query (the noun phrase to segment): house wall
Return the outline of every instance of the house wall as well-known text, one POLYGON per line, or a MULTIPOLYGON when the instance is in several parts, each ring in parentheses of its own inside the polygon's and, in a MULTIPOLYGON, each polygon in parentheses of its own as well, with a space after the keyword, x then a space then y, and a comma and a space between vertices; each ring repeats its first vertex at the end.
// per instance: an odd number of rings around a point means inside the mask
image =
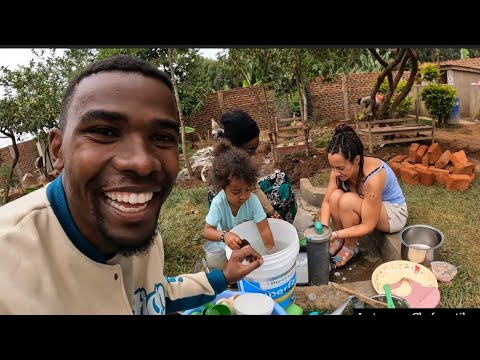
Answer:
POLYGON ((480 81, 480 73, 475 73, 457 70, 447 70, 452 72, 453 83, 457 91, 457 97, 459 98, 460 116, 462 118, 470 118, 470 95, 471 83, 480 81))
POLYGON ((480 120, 480 85, 470 85, 470 115, 469 117, 471 121, 478 120, 480 120))

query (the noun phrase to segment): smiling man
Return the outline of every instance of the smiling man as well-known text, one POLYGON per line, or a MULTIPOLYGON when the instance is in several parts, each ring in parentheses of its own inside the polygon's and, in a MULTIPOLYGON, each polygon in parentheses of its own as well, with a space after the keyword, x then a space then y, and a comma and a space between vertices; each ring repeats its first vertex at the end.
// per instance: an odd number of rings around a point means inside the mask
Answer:
POLYGON ((47 186, 0 208, 0 313, 27 314, 161 314, 194 307, 212 300, 216 294, 226 289, 227 283, 236 282, 263 263, 261 256, 249 247, 234 252, 225 269, 173 277, 163 277, 164 258, 162 240, 156 229, 160 208, 171 192, 179 170, 178 148, 179 125, 172 85, 168 77, 149 63, 123 54, 92 64, 77 75, 67 87, 62 104, 59 129, 52 129, 49 137, 50 149, 55 169, 63 173, 47 186), (249 255, 257 257, 256 261, 244 266, 242 260, 249 255))

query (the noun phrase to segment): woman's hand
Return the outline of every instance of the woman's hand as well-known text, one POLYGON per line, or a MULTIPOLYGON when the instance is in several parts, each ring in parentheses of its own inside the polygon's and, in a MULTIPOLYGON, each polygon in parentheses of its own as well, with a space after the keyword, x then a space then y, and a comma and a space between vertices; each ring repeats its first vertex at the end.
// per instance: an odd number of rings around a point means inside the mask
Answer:
POLYGON ((333 231, 331 236, 330 241, 332 244, 335 240, 339 239, 339 235, 337 231, 333 231))

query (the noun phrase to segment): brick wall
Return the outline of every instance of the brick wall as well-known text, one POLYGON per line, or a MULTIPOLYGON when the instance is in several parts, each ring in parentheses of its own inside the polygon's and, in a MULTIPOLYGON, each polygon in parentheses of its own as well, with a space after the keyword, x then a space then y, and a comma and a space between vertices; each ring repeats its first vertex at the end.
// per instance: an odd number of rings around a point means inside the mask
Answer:
MULTIPOLYGON (((16 176, 21 180, 24 174, 28 172, 33 174, 35 167, 35 160, 39 155, 35 141, 33 139, 31 140, 25 141, 17 144, 19 152, 19 160, 16 166, 15 171, 16 176)), ((6 165, 11 166, 13 159, 10 151, 11 145, 0 149, 0 165, 6 165)), ((2 183, 6 179, 0 179, 2 183)), ((13 153, 13 147, 12 150, 13 153)))
MULTIPOLYGON (((211 118, 219 119, 224 111, 232 111, 238 109, 244 110, 254 118, 262 130, 268 130, 267 117, 265 111, 265 97, 261 87, 239 88, 225 91, 212 93, 208 94, 204 108, 196 114, 186 119, 186 124, 196 129, 196 134, 204 138, 211 132, 211 118)), ((345 119, 344 98, 342 87, 342 76, 337 76, 331 81, 326 81, 320 77, 312 79, 310 84, 313 112, 316 121, 334 122, 345 119)), ((369 95, 379 73, 369 73, 365 74, 346 74, 346 87, 348 102, 348 119, 354 119, 354 106, 358 106, 356 103, 358 98, 369 95)), ((35 170, 34 161, 39 155, 34 141, 30 140, 19 144, 20 159, 17 165, 17 174, 21 178, 26 171, 31 173, 35 170)), ((267 91, 267 96, 269 115, 272 122, 276 112, 274 95, 272 91, 267 91)), ((0 149, 0 160, 4 163, 11 164, 12 159, 8 147, 0 149)), ((404 77, 405 81, 409 73, 405 71, 404 77)))
MULTIPOLYGON (((256 120, 260 128, 264 130, 268 129, 267 118, 265 114, 265 99, 262 88, 258 87, 256 97, 254 89, 250 88, 239 88, 221 92, 224 110, 222 109, 218 92, 208 94, 205 107, 198 113, 192 116, 187 120, 187 124, 196 129, 196 133, 204 137, 211 131, 211 118, 218 120, 223 112, 239 109, 246 111, 256 120)), ((342 88, 342 77, 338 76, 330 81, 326 81, 321 77, 317 77, 311 80, 310 84, 313 112, 316 121, 322 121, 333 122, 347 119, 344 107, 344 96, 342 88)), ((358 110, 357 99, 369 95, 378 77, 378 73, 352 74, 346 75, 346 87, 348 103, 348 119, 354 119, 354 109, 356 105, 358 110)), ((274 94, 269 90, 267 94, 269 113, 272 122, 276 112, 274 94)), ((403 80, 407 80, 409 72, 404 72, 403 80)))
MULTIPOLYGON (((219 100, 219 92, 208 94, 206 104, 203 109, 193 116, 189 117, 186 121, 187 125, 195 128, 198 135, 205 137, 211 130, 211 119, 214 118, 217 122, 224 111, 231 111, 239 109, 248 112, 256 121, 261 129, 268 129, 267 117, 265 111, 265 97, 261 87, 254 89, 251 87, 247 88, 240 88, 224 91, 222 91, 220 95, 223 100, 223 109, 221 105, 222 100, 219 100)), ((267 91, 268 106, 271 119, 275 116, 274 96, 272 91, 267 91)))

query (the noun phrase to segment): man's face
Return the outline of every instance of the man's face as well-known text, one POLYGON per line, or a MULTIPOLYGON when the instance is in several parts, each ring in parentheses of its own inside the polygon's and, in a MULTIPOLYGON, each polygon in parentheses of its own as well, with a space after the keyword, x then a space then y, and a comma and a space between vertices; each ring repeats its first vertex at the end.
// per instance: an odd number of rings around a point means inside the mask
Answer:
POLYGON ((83 79, 76 87, 67 115, 67 121, 63 134, 57 129, 50 133, 50 142, 55 168, 63 171, 63 183, 70 211, 79 230, 107 258, 117 252, 127 255, 147 249, 153 240, 160 208, 172 189, 179 170, 178 148, 179 126, 174 98, 167 86, 160 81, 135 73, 107 72, 91 75, 83 79))

